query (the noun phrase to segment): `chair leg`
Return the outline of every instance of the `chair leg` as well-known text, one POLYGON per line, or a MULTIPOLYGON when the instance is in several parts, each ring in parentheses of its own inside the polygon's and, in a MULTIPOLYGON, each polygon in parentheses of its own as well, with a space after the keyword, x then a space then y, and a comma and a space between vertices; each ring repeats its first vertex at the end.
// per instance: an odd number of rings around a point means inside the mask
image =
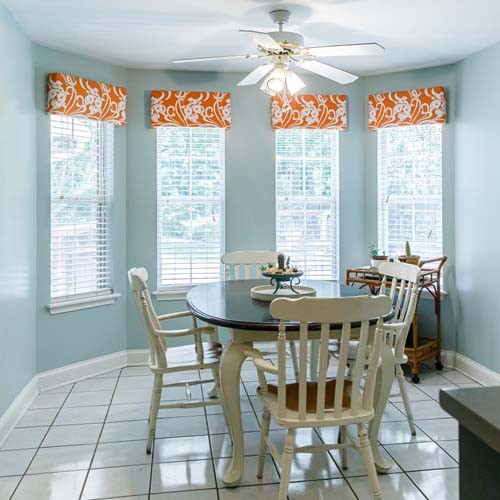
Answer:
POLYGON ((260 438, 259 456, 258 465, 257 478, 261 479, 262 478, 265 459, 266 447, 267 447, 266 440, 268 438, 270 425, 270 418, 271 416, 269 411, 265 406, 262 415, 262 420, 260 438))
POLYGON ((366 466, 374 500, 382 500, 382 494, 376 470, 370 442, 368 438, 367 430, 365 428, 362 424, 358 424, 359 450, 360 453, 366 466))
MULTIPOLYGON (((149 408, 148 420, 148 424, 150 424, 151 420, 151 417, 153 405, 153 399, 154 401, 153 393, 152 395, 149 408)), ((161 385, 163 385, 163 377, 164 376, 160 375, 161 379, 161 385)), ((154 383, 153 386, 154 388, 154 383)), ((155 376, 156 378, 156 375, 155 376)))
MULTIPOLYGON (((340 453, 341 467, 344 471, 348 469, 347 454, 347 449, 345 448, 340 448, 340 453)), ((342 444, 346 442, 346 427, 344 426, 340 426, 339 428, 338 441, 339 444, 342 444)))
POLYGON ((212 367, 211 370, 214 381, 214 385, 212 389, 208 392, 209 397, 212 398, 218 397, 222 402, 220 383, 219 365, 215 365, 217 366, 212 367))
POLYGON ((299 382, 299 369, 297 352, 295 342, 290 340, 289 344, 291 355, 294 373, 296 381, 297 382, 299 382))
POLYGON ((211 399, 213 399, 218 398, 222 400, 221 396, 220 383, 219 368, 219 364, 215 367, 211 368, 212 374, 214 380, 214 384, 207 392, 207 397, 211 399))
POLYGON ((152 446, 155 435, 156 429, 157 419, 161 397, 163 378, 161 374, 155 374, 152 396, 150 415, 149 424, 149 430, 146 450, 147 454, 151 454, 152 446))
POLYGON ((286 434, 284 449, 281 462, 281 477, 279 493, 279 500, 286 500, 287 498, 288 489, 290 480, 291 470, 293 460, 295 444, 295 429, 288 429, 287 436, 286 434))
POLYGON ((404 378, 404 374, 401 365, 396 365, 396 376, 398 383, 406 414, 410 429, 412 435, 416 435, 416 430, 414 422, 414 418, 411 407, 408 395, 404 378))

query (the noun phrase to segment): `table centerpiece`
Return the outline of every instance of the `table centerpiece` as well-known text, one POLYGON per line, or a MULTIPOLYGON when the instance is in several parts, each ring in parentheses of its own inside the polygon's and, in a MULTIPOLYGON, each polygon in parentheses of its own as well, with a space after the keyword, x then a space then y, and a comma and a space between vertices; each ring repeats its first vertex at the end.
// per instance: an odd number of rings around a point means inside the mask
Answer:
POLYGON ((310 287, 300 285, 301 281, 300 278, 303 274, 302 270, 295 266, 290 266, 290 258, 281 253, 277 257, 277 263, 271 262, 261 267, 260 269, 262 276, 270 279, 269 285, 253 287, 251 290, 251 296, 257 299, 270 301, 278 297, 289 297, 305 295, 315 295, 316 291, 310 287))

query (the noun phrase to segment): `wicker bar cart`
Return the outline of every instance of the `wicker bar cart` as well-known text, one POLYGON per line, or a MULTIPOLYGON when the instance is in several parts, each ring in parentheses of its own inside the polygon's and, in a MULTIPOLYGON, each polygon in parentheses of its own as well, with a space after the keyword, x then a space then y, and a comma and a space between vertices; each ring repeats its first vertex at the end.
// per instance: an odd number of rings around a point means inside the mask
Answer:
MULTIPOLYGON (((428 359, 435 358, 436 369, 441 370, 443 366, 441 360, 441 272, 448 257, 444 256, 420 261, 421 272, 417 306, 412 325, 412 334, 405 349, 409 364, 412 370, 412 381, 417 384, 419 380, 420 365, 428 359), (421 296, 424 290, 434 298, 436 322, 436 337, 431 337, 420 336, 418 332, 418 306, 421 296)), ((368 266, 364 266, 357 268, 346 269, 346 284, 351 286, 358 285, 362 288, 368 288, 372 294, 378 294, 382 281, 382 275, 375 269, 368 266)))

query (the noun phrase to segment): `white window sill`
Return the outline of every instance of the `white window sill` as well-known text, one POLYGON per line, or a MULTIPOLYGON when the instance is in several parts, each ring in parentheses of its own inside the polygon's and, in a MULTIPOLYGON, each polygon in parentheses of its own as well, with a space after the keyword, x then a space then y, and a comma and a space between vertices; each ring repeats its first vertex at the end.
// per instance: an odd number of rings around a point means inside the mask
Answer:
POLYGON ((192 287, 189 286, 181 289, 165 290, 158 290, 152 293, 158 301, 176 301, 185 300, 188 292, 192 287))
POLYGON ((111 305, 115 303, 118 298, 122 295, 118 293, 111 293, 109 294, 105 294, 88 297, 83 297, 72 299, 58 301, 49 303, 46 307, 51 315, 58 314, 107 305, 111 305))

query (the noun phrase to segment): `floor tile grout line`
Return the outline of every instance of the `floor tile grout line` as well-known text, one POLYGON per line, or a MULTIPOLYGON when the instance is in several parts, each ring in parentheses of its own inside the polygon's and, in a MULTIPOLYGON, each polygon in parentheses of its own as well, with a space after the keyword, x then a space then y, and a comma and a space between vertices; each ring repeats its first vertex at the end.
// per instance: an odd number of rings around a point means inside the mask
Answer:
MULTIPOLYGON (((400 467, 402 471, 406 473, 406 472, 410 473, 417 472, 435 471, 442 470, 457 469, 458 465, 457 466, 449 467, 435 467, 428 469, 423 469, 405 470, 393 456, 390 452, 391 451, 387 450, 385 445, 379 445, 386 451, 396 464, 400 467)), ((432 441, 432 443, 437 445, 440 449, 439 444, 434 441, 432 441)), ((410 443, 413 444, 419 444, 417 443, 410 443)), ((389 446, 395 446, 393 445, 386 445, 389 446)), ((454 460, 457 464, 459 464, 455 460, 454 460)), ((426 442, 427 444, 430 442, 426 442)))
MULTIPOLYGON (((153 474, 154 461, 154 457, 156 452, 156 427, 155 430, 155 434, 153 438, 151 450, 149 477, 148 484, 147 499, 149 500, 151 497, 151 493, 153 474)), ((149 420, 151 416, 151 403, 150 406, 148 423, 149 424, 149 420)), ((148 439, 149 433, 149 425, 148 426, 148 434, 146 440, 148 439)), ((162 384, 163 386, 163 375, 162 377, 162 384)), ((161 397, 159 403, 161 406, 161 397)), ((163 388, 162 386, 161 392, 163 388)))
POLYGON ((396 460, 385 447, 382 446, 383 448, 389 455, 394 462, 394 463, 398 465, 403 473, 408 479, 412 484, 414 484, 417 489, 423 496, 426 500, 432 500, 427 497, 424 493, 412 479, 406 471, 399 464, 396 460))
MULTIPOLYGON (((55 416, 52 418, 47 430, 37 448, 25 448, 28 449, 32 449, 36 450, 34 455, 32 459, 28 465, 24 473, 21 477, 16 487, 12 493, 14 495, 23 479, 25 475, 28 475, 27 471, 31 465, 37 454, 42 446, 43 441, 45 440, 49 431, 54 427, 77 425, 82 425, 93 424, 100 425, 100 422, 88 422, 80 424, 66 424, 58 425, 55 423, 60 413, 65 407, 68 397, 73 393, 79 393, 78 391, 74 391, 75 384, 73 384, 71 389, 66 395, 61 405, 57 408, 40 408, 40 410, 47 409, 53 409, 57 410, 55 416)), ((441 467, 437 468, 425 469, 420 470, 410 471, 401 471, 406 475, 419 491, 421 491, 417 484, 409 476, 409 474, 415 472, 426 472, 444 470, 456 470, 458 467, 441 467)), ((110 402, 108 405, 86 405, 81 407, 106 406, 107 408, 105 420, 102 424, 101 432, 98 439, 98 441, 95 445, 94 454, 91 464, 94 459, 97 447, 100 442, 102 435, 104 424, 109 423, 116 423, 114 422, 108 422, 107 418, 112 405, 110 402)), ((247 413, 253 413, 256 418, 258 422, 258 426, 260 427, 260 422, 257 417, 257 411, 255 406, 248 391, 250 391, 242 380, 242 385, 244 389, 244 392, 249 401, 252 410, 247 413)), ((431 440, 425 442, 432 442, 438 446, 446 455, 450 457, 453 462, 457 463, 454 457, 435 440, 422 429, 419 426, 419 429, 423 435, 428 437, 431 440)), ((215 468, 215 461, 211 444, 211 436, 212 436, 208 427, 208 416, 213 414, 208 414, 204 407, 204 415, 206 423, 207 429, 207 434, 209 441, 211 449, 211 455, 212 467, 215 468)), ((431 421, 442 420, 446 418, 452 418, 449 416, 444 417, 438 417, 419 419, 422 421, 431 421)), ((300 481, 292 481, 296 482, 324 481, 328 479, 305 479, 300 481)), ((403 444, 412 444, 417 443, 411 441, 407 443, 386 443, 387 446, 403 444)), ((343 479, 345 479, 349 485, 349 479, 352 479, 354 476, 347 477, 343 475, 341 470, 339 467, 343 479)), ((113 396, 117 389, 121 374, 117 378, 115 385, 115 389, 113 392, 113 396)), ((397 410, 404 416, 403 412, 391 401, 389 401, 393 406, 397 410)), ((443 440, 438 440, 444 442, 449 442, 458 441, 455 439, 447 439, 443 440)), ((29 426, 25 427, 18 427, 21 428, 25 428, 25 429, 37 427, 46 427, 44 426, 29 426)), ((435 399, 430 396, 427 401, 432 401, 437 402, 435 399)), ((83 494, 83 489, 85 485, 88 478, 88 474, 87 474, 81 494, 83 494)), ((62 445, 65 446, 82 446, 78 444, 72 444, 70 445, 62 445)), ((136 439, 132 440, 127 440, 124 442, 133 441, 138 441, 141 439, 136 439)), ((216 483, 217 494, 219 494, 218 484, 216 483)), ((449 381, 452 385, 458 385, 452 381, 449 381)), ((136 388, 127 388, 124 390, 132 390, 136 388)), ((91 469, 91 465, 90 464, 88 471, 89 473, 91 469)), ((175 417, 161 417, 164 418, 177 418, 175 417)), ((219 432, 213 435, 222 435, 219 432)), ((183 436, 175 436, 173 439, 177 438, 183 436)), ((122 422, 133 421, 133 420, 126 420, 122 422)), ((331 457, 334 462, 336 463, 334 458, 331 457)), ((87 391, 90 392, 99 392, 97 391, 87 391)), ((389 454, 392 458, 392 455, 386 450, 389 454)), ((143 419, 134 419, 137 420, 145 420, 143 419)), ((69 471, 60 471, 63 472, 71 472, 69 471)), ((419 421, 417 419, 417 427, 419 421)), ((321 436, 317 436, 322 440, 321 436)), ((52 446, 48 447, 43 448, 51 448, 52 446)), ((7 451, 14 451, 12 450, 4 450, 7 451)), ((389 421, 388 424, 393 423, 389 421)), ((72 408, 78 408, 76 407, 69 407, 72 408)), ((227 432, 222 433, 222 434, 226 434, 227 432)), ((77 469, 80 470, 86 470, 84 469, 77 469)), ((170 439, 169 437, 164 439, 170 439)), ((360 477, 366 477, 365 475, 360 477)), ((188 490, 182 490, 185 491, 190 491, 188 490)), ((380 445, 383 447, 385 445, 380 445)))
MULTIPOLYGON (((116 389, 120 376, 119 374, 115 383, 115 387, 113 390, 105 417, 100 430, 90 462, 82 485, 79 497, 79 500, 81 500, 87 483, 90 472, 92 470, 92 466, 99 444, 104 428, 107 416, 109 413, 110 408, 116 389)), ((120 375, 122 370, 120 369, 120 375)))
MULTIPOLYGON (((57 424, 54 420, 53 427, 62 427, 82 425, 102 424, 104 421, 94 421, 71 423, 57 424)), ((110 424, 117 423, 130 422, 143 421, 148 419, 146 418, 131 418, 133 419, 119 420, 114 420, 105 422, 105 423, 110 424)), ((201 414, 197 415, 189 415, 185 417, 177 416, 158 416, 158 420, 169 419, 186 418, 204 416, 201 414)), ((67 407, 62 409, 75 408, 87 408, 99 406, 97 407, 101 408, 110 406, 114 405, 88 405, 90 406, 72 407, 67 407)), ((46 427, 43 425, 34 425, 30 426, 26 426, 16 427, 18 429, 30 429, 38 427, 46 427)), ((214 415, 221 414, 223 413, 214 413, 208 415, 214 415)), ((251 413, 252 411, 241 412, 244 413, 251 413)), ((30 447, 25 449, 31 449, 30 447)))
MULTIPOLYGON (((250 406, 251 406, 253 410, 254 416, 256 418, 259 429, 259 439, 260 441, 261 423, 258 417, 256 409, 253 404, 246 386, 242 381, 240 375, 240 382, 243 386, 246 395, 250 402, 250 406)), ((278 466, 274 458, 270 452, 266 457, 269 456, 280 481, 281 481, 281 470, 278 466)), ((240 395, 240 406, 241 404, 241 393, 240 395)), ((277 484, 275 483, 268 483, 271 484, 277 484)), ((264 484, 263 482, 258 484, 264 484)), ((244 454, 244 449, 243 452, 244 454)))
MULTIPOLYGON (((210 430, 208 420, 207 408, 205 405, 203 408, 204 411, 205 423, 207 430, 207 436, 209 445, 211 461, 215 485, 217 499, 220 500, 219 486, 218 483, 217 478, 215 461, 214 457, 210 430)), ((205 403, 205 393, 203 383, 201 389, 202 399, 205 403)), ((198 373, 201 381, 202 380, 201 375, 201 370, 199 370, 198 373)), ((221 391, 220 385, 218 390, 221 391)), ((225 413, 224 414, 224 418, 226 418, 225 413)), ((219 367, 216 368, 219 369, 219 367)))
POLYGON ((51 423, 48 427, 46 432, 43 437, 39 443, 33 456, 26 468, 15 488, 9 498, 12 499, 27 474, 27 473, 39 451, 43 442, 52 428, 54 422, 59 414, 72 391, 74 387, 74 383, 73 385, 63 400, 51 423))
MULTIPOLYGON (((348 477, 345 475, 344 470, 336 460, 332 452, 334 450, 326 450, 327 455, 329 456, 336 466, 339 471, 341 475, 341 477, 347 484, 349 488, 352 492, 356 500, 360 500, 354 489, 348 480, 348 477)), ((323 444, 327 444, 316 427, 314 430, 316 433, 318 437, 323 444)), ((340 431, 339 427, 337 426, 336 426, 339 430, 340 431)))
MULTIPOLYGON (((454 458, 450 452, 441 446, 439 442, 435 441, 432 441, 441 449, 453 460, 459 465, 459 462, 454 458)), ((440 440, 440 442, 444 442, 448 440, 440 440)), ((454 440, 449 440, 452 441, 456 441, 454 440)))

